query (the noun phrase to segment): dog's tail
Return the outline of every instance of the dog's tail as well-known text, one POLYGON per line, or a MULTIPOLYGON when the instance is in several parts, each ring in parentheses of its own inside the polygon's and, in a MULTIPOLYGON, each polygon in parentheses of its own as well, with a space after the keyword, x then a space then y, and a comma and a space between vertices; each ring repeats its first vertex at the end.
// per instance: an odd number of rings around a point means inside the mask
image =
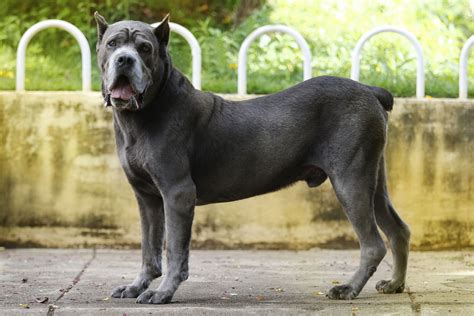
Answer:
POLYGON ((382 88, 372 86, 368 86, 368 87, 376 97, 386 111, 390 111, 393 109, 393 105, 394 101, 392 94, 388 91, 382 88))

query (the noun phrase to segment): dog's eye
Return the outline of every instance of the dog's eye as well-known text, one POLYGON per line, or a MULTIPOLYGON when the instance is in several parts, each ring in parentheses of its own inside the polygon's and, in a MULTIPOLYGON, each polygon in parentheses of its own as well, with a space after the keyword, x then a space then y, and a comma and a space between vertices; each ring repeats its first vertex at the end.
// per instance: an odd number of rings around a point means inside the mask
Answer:
POLYGON ((114 40, 112 40, 108 42, 107 45, 109 47, 115 47, 116 45, 116 41, 114 40))
POLYGON ((141 45, 139 49, 140 51, 140 52, 144 53, 148 53, 152 50, 151 49, 149 45, 141 45))

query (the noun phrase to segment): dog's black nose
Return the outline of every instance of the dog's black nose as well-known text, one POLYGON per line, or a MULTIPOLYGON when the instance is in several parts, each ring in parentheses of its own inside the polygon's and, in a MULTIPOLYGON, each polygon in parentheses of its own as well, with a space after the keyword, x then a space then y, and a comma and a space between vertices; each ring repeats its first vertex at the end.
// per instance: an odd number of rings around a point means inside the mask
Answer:
POLYGON ((120 55, 116 60, 116 62, 117 66, 121 67, 125 67, 133 65, 133 64, 135 60, 132 56, 128 55, 120 55))

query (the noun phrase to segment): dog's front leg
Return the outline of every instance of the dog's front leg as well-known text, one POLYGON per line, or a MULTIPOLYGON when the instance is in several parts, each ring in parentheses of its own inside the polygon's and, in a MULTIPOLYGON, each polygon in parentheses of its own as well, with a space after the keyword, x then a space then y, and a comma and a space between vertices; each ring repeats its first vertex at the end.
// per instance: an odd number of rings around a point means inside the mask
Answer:
POLYGON ((142 237, 142 266, 141 271, 131 284, 120 286, 113 290, 112 297, 119 298, 136 298, 147 289, 152 281, 156 278, 161 276, 162 272, 162 252, 164 232, 164 210, 162 198, 156 195, 151 195, 146 193, 142 193, 136 190, 136 196, 139 207, 141 223, 142 237))
POLYGON ((167 272, 162 282, 156 291, 148 290, 140 295, 137 299, 137 303, 162 304, 169 303, 181 282, 185 281, 188 277, 188 267, 189 249, 191 237, 191 232, 196 196, 196 192, 194 184, 190 178, 178 184, 174 184, 172 188, 163 191, 166 229, 167 267, 167 272))

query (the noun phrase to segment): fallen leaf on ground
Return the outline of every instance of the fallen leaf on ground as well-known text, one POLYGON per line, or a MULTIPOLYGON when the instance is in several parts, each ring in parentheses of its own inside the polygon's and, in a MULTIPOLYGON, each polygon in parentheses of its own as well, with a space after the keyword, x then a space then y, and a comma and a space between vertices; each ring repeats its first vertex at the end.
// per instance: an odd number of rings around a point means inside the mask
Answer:
POLYGON ((263 295, 257 295, 256 298, 257 301, 263 301, 265 299, 263 295))
POLYGON ((23 308, 28 309, 30 308, 28 304, 19 304, 19 306, 23 308))
POLYGON ((336 280, 334 280, 330 283, 337 285, 338 284, 340 284, 340 282, 336 280))
POLYGON ((317 296, 324 296, 326 293, 319 291, 312 293, 317 296))
POLYGON ((110 297, 106 297, 101 300, 103 301, 107 301, 111 298, 110 297))
POLYGON ((39 303, 45 303, 50 299, 47 297, 37 297, 36 299, 35 297, 35 301, 39 303))

